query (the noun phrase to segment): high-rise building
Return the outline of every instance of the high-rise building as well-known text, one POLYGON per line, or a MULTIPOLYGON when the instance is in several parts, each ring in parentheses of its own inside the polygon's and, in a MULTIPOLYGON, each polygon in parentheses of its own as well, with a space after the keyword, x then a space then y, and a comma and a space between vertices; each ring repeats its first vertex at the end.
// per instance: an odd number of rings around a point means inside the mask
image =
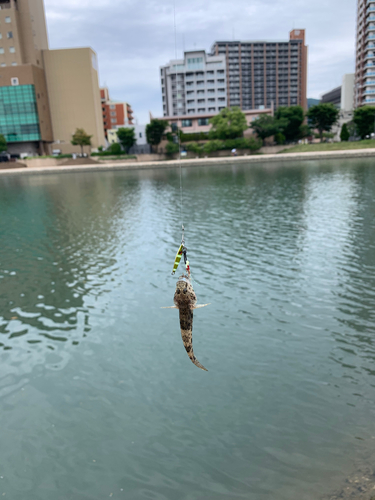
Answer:
POLYGON ((275 110, 280 106, 300 105, 307 111, 307 47, 305 43, 305 30, 291 30, 289 40, 275 41, 218 41, 213 44, 211 55, 226 56, 227 82, 227 98, 228 106, 239 106, 242 110, 265 108, 270 108, 273 102, 275 110))
POLYGON ((53 136, 48 97, 43 62, 42 51, 48 49, 48 41, 44 13, 43 0, 0 0, 0 133, 4 135, 9 145, 9 150, 13 153, 27 152, 31 154, 48 152, 48 144, 52 142, 53 136))
POLYGON ((355 76, 354 99, 354 108, 367 104, 375 104, 375 0, 358 0, 357 7, 357 26, 356 49, 356 67, 355 76))
POLYGON ((8 143, 8 149, 11 153, 50 154, 55 140, 64 152, 70 152, 76 148, 69 143, 76 128, 84 128, 86 132, 92 136, 92 144, 94 148, 105 144, 101 112, 96 54, 90 48, 59 50, 49 50, 43 0, 0 0, 0 134, 4 135, 8 143))
POLYGON ((208 56, 204 50, 197 51, 186 51, 182 60, 173 60, 168 64, 160 68, 163 106, 163 116, 173 116, 189 114, 212 113, 216 113, 227 106, 226 87, 227 89, 226 66, 225 55, 208 56))
POLYGON ((113 129, 120 127, 129 125, 133 125, 133 111, 129 103, 125 102, 121 102, 110 100, 108 88, 100 88, 100 94, 102 110, 103 122, 105 136, 107 137, 107 131, 113 129))

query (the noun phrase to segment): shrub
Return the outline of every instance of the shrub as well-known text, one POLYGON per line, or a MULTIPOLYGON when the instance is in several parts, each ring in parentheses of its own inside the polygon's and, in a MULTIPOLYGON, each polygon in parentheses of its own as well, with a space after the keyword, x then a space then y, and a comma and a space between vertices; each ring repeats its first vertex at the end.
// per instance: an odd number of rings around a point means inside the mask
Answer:
POLYGON ((179 152, 179 145, 173 142, 168 142, 165 149, 166 149, 166 154, 170 156, 174 154, 179 152))
POLYGON ((120 144, 116 142, 111 144, 107 151, 108 151, 113 155, 118 155, 123 153, 122 149, 120 144))
POLYGON ((185 133, 181 132, 181 142, 189 142, 194 141, 207 140, 208 138, 208 131, 207 133, 203 132, 191 133, 185 133))

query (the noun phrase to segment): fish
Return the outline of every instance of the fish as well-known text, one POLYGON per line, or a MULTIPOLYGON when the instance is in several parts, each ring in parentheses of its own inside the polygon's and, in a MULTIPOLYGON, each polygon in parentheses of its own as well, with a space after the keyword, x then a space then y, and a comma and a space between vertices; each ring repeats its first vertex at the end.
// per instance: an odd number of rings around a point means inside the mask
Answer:
POLYGON ((204 371, 208 371, 197 359, 194 355, 192 341, 193 317, 193 310, 205 307, 210 304, 197 305, 197 298, 192 286, 190 278, 185 275, 181 275, 176 284, 176 288, 174 296, 174 306, 168 307, 163 309, 178 309, 179 311, 180 326, 182 339, 185 349, 189 357, 193 364, 204 371))

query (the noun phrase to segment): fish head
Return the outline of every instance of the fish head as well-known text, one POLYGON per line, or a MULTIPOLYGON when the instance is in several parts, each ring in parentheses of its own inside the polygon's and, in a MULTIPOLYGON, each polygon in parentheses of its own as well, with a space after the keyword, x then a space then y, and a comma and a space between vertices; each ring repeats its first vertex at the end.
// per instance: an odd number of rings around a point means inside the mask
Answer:
POLYGON ((179 278, 176 284, 176 288, 174 298, 174 302, 177 307, 193 307, 196 303, 196 296, 191 283, 190 278, 182 274, 179 278))

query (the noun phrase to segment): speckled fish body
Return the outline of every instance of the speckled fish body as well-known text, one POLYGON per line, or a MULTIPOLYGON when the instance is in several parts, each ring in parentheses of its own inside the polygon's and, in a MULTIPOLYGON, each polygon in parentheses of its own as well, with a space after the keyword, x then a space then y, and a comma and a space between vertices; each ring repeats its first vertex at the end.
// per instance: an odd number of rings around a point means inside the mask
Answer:
POLYGON ((177 282, 174 297, 174 305, 179 309, 179 313, 181 334, 184 346, 189 357, 194 364, 201 369, 207 371, 206 369, 196 358, 193 351, 192 339, 193 317, 193 310, 204 306, 205 305, 197 306, 197 298, 189 278, 185 276, 181 276, 177 282))

